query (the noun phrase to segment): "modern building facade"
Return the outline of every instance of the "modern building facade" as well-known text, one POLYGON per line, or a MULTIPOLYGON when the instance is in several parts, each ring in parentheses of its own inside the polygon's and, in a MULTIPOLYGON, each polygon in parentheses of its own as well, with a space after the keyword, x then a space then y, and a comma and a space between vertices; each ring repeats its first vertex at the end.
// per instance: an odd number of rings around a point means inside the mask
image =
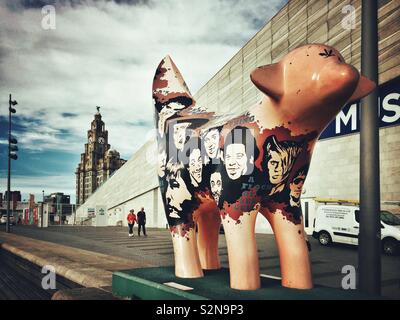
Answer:
POLYGON ((65 223, 67 217, 71 215, 74 211, 75 205, 70 203, 70 195, 66 195, 60 192, 56 192, 49 195, 44 196, 44 202, 47 206, 47 211, 49 215, 49 220, 48 218, 50 224, 57 223, 65 223))
POLYGON ((56 193, 51 193, 50 195, 44 196, 44 202, 47 203, 51 203, 70 204, 70 195, 65 195, 64 193, 58 192, 54 192, 56 193))
MULTIPOLYGON (((10 209, 15 211, 18 205, 21 201, 22 197, 21 196, 21 192, 19 191, 10 191, 10 197, 8 191, 5 191, 4 195, 4 197, 2 193, 0 193, 0 207, 4 207, 7 208, 8 197, 10 200, 10 209)), ((3 212, 6 213, 6 212, 7 211, 3 212)))
MULTIPOLYGON (((196 103, 220 114, 243 112, 261 99, 261 93, 250 81, 249 74, 255 67, 277 62, 289 51, 301 45, 309 43, 323 43, 333 46, 339 50, 347 61, 360 70, 361 66, 361 0, 291 0, 195 94, 196 103)), ((380 168, 382 205, 395 212, 400 210, 400 120, 400 1, 396 0, 379 1, 379 74, 380 96, 379 106, 381 126, 380 131, 380 168)), ((307 179, 303 189, 302 201, 306 227, 311 228, 313 219, 312 212, 317 198, 330 198, 357 201, 359 197, 359 131, 360 105, 348 105, 329 126, 323 134, 316 146, 307 179)), ((149 159, 148 154, 156 153, 155 142, 149 141, 140 148, 127 163, 78 209, 77 214, 83 217, 87 215, 87 208, 102 204, 108 208, 110 226, 120 219, 125 223, 125 217, 130 208, 139 209, 142 205, 146 209, 149 226, 165 227, 166 221, 157 179, 156 162, 149 159)), ((266 220, 261 217, 257 221, 256 230, 264 232, 270 229, 266 220)), ((181 70, 184 75, 189 70, 181 70)))
POLYGON ((10 191, 10 197, 8 197, 8 191, 5 191, 4 197, 4 201, 7 201, 8 198, 10 198, 10 201, 21 201, 21 192, 19 191, 10 191))
POLYGON ((84 203, 89 196, 113 174, 117 170, 127 161, 120 158, 120 154, 115 150, 110 149, 110 145, 108 142, 108 132, 105 128, 105 124, 102 120, 99 106, 98 111, 95 115, 94 119, 91 123, 91 127, 87 132, 87 142, 85 145, 85 152, 81 154, 81 161, 76 170, 76 201, 77 205, 84 203))
MULTIPOLYGON (((24 201, 23 203, 21 200, 21 192, 19 191, 11 191, 10 194, 10 205, 11 215, 12 213, 15 217, 16 216, 21 213, 24 208, 28 206, 28 202, 24 201)), ((0 193, 0 216, 4 214, 4 215, 7 214, 8 195, 8 191, 5 191, 5 194, 0 193)))

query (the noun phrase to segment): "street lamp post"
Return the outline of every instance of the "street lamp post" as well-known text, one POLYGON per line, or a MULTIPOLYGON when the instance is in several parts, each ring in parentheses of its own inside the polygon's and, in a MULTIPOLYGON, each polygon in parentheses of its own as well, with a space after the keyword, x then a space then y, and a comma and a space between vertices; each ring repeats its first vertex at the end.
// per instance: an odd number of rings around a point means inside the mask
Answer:
POLYGON ((8 169, 7 192, 7 211, 6 232, 9 233, 10 231, 10 210, 11 184, 10 179, 11 181, 11 159, 15 160, 18 159, 17 154, 13 153, 13 151, 17 151, 18 149, 16 145, 17 144, 17 140, 11 135, 11 115, 12 113, 16 113, 16 109, 13 108, 13 106, 17 105, 17 101, 13 100, 12 101, 12 96, 10 93, 9 98, 9 121, 8 144, 8 169))
MULTIPOLYGON (((378 85, 375 90, 362 100, 361 115, 360 146, 360 215, 359 252, 358 266, 359 270, 359 286, 360 290, 366 293, 378 295, 381 293, 381 254, 380 193, 379 141, 379 130, 377 109, 378 97, 378 85)), ((361 47, 362 53, 361 58, 362 64, 361 68, 364 75, 378 84, 379 79, 378 74, 378 6, 377 0, 366 0, 362 2, 362 42, 361 47)))
POLYGON ((44 209, 44 190, 42 190, 42 201, 41 216, 41 226, 43 229, 43 225, 44 209))

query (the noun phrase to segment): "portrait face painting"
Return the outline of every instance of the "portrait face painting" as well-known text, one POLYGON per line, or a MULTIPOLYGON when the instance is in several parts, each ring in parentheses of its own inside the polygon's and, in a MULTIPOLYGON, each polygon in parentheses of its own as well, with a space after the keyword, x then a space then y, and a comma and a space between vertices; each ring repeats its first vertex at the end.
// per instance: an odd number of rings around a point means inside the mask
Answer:
POLYGON ((222 187, 222 180, 221 173, 219 172, 215 172, 211 174, 210 179, 210 185, 212 194, 217 204, 219 203, 220 195, 221 197, 222 187))
POLYGON ((207 131, 203 136, 204 146, 208 157, 212 159, 216 157, 218 152, 220 135, 218 129, 214 129, 207 131))
POLYGON ((300 205, 300 200, 302 188, 304 184, 306 177, 306 170, 299 170, 293 180, 291 181, 289 185, 290 193, 290 205, 299 207, 300 205))
POLYGON ((166 108, 176 110, 181 110, 186 107, 185 105, 175 101, 172 101, 167 104, 166 108))
POLYGON ((274 190, 272 192, 282 191, 285 181, 288 177, 290 171, 293 166, 296 159, 302 150, 300 143, 293 141, 278 141, 274 135, 267 138, 264 144, 264 149, 265 155, 262 164, 263 170, 267 172, 269 181, 272 185, 279 186, 279 188, 274 190))
POLYGON ((192 102, 193 102, 191 98, 183 97, 177 97, 179 98, 175 98, 171 99, 164 103, 161 103, 155 100, 155 105, 158 111, 158 129, 161 136, 163 136, 165 131, 165 125, 167 120, 173 116, 179 111, 183 109, 192 104, 192 102))
POLYGON ((246 154, 246 150, 244 144, 234 143, 227 146, 225 150, 225 165, 228 176, 230 179, 235 180, 239 178, 246 173, 247 169, 247 163, 248 159, 246 154))
POLYGON ((171 218, 180 218, 183 212, 183 205, 185 201, 190 201, 192 198, 187 186, 183 178, 183 174, 184 166, 182 163, 176 163, 168 162, 166 169, 166 178, 167 182, 166 199, 167 204, 166 208, 167 212, 171 218))
POLYGON ((190 177, 192 185, 196 187, 201 183, 202 179, 202 159, 201 152, 199 148, 197 148, 192 150, 189 157, 189 169, 190 177))
POLYGON ((224 162, 226 171, 229 178, 233 180, 237 180, 242 176, 251 173, 253 168, 254 159, 258 157, 259 152, 253 134, 249 128, 238 126, 231 130, 225 137, 224 152, 224 162))
POLYGON ((178 123, 174 124, 173 129, 173 138, 175 146, 178 150, 183 151, 184 146, 186 138, 186 130, 190 124, 191 123, 185 122, 183 123, 178 123))
POLYGON ((174 111, 178 111, 183 109, 189 106, 193 103, 192 99, 188 97, 174 97, 176 98, 172 98, 167 101, 162 103, 160 102, 156 99, 154 100, 155 106, 158 112, 171 113, 171 110, 174 111))
POLYGON ((165 176, 165 169, 166 165, 167 155, 165 150, 161 149, 158 154, 158 166, 157 168, 158 176, 162 178, 163 177, 165 176))
POLYGON ((273 184, 277 184, 281 183, 284 179, 284 171, 282 158, 281 158, 279 153, 275 151, 271 151, 269 157, 268 163, 267 163, 270 182, 273 184))

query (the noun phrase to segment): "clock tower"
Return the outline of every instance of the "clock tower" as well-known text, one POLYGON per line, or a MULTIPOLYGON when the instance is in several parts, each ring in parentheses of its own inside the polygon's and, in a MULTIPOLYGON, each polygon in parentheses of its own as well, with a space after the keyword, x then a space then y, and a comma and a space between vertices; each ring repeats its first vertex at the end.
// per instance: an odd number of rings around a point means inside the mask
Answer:
POLYGON ((100 107, 97 107, 97 112, 92 120, 90 128, 87 132, 87 142, 85 145, 85 152, 81 154, 81 161, 76 170, 76 203, 79 205, 85 202, 88 197, 114 172, 120 168, 126 161, 120 158, 119 152, 110 149, 110 145, 108 142, 108 132, 105 128, 105 124, 102 120, 102 116, 100 112, 100 107))
POLYGON ((94 119, 91 123, 91 128, 87 131, 89 156, 85 161, 93 162, 97 163, 99 159, 103 158, 105 153, 110 149, 110 145, 108 143, 108 132, 105 128, 105 124, 102 120, 102 117, 100 113, 100 107, 97 107, 97 112, 95 115, 94 119))

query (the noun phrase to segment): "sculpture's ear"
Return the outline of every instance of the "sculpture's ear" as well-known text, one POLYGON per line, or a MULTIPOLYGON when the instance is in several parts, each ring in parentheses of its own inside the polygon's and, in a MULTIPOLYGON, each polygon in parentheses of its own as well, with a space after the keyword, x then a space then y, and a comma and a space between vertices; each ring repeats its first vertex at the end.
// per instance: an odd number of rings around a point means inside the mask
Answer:
POLYGON ((258 89, 267 95, 276 100, 280 99, 283 94, 283 77, 282 66, 279 62, 274 64, 272 64, 259 67, 251 72, 250 76, 251 80, 258 89))
POLYGON ((366 96, 372 92, 375 88, 376 86, 375 82, 372 81, 365 77, 361 75, 360 75, 357 86, 355 90, 347 103, 351 103, 356 101, 366 96))
POLYGON ((160 63, 156 71, 153 81, 153 98, 159 113, 166 103, 175 103, 175 106, 171 109, 181 110, 195 103, 188 88, 179 70, 168 54, 160 63))

